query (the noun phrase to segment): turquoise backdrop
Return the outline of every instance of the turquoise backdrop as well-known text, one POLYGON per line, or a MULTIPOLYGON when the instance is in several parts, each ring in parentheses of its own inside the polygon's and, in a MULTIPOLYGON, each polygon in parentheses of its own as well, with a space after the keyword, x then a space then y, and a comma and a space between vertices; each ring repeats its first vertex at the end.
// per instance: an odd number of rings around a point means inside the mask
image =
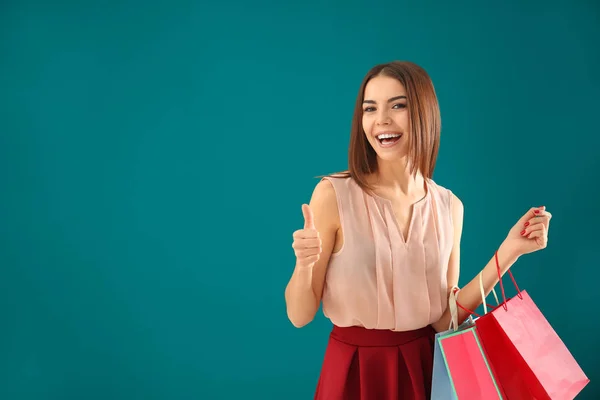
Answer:
POLYGON ((331 324, 320 314, 312 324, 298 330, 287 321, 283 293, 293 268, 292 232, 302 226, 301 204, 308 201, 318 175, 346 168, 350 119, 359 83, 371 65, 396 59, 414 61, 427 69, 434 81, 441 105, 443 125, 441 149, 434 180, 454 191, 465 203, 461 285, 482 269, 511 226, 530 206, 545 204, 553 215, 548 249, 522 258, 513 270, 521 287, 527 289, 592 380, 580 399, 600 399, 598 320, 600 165, 599 159, 600 5, 594 1, 512 1, 483 5, 479 2, 333 1, 322 2, 240 1, 217 2, 185 1, 36 2, 6 0, 0 6, 0 399, 145 399, 309 399, 313 393, 331 324))

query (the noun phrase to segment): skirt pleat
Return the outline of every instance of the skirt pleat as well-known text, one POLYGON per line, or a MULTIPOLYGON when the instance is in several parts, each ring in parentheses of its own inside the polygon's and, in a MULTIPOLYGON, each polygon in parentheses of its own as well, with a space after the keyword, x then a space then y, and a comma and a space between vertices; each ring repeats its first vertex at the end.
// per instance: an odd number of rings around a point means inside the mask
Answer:
POLYGON ((359 381, 357 382, 360 389, 360 395, 359 399, 375 398, 386 399, 389 392, 398 393, 398 382, 397 375, 399 359, 399 352, 397 347, 391 347, 382 352, 382 347, 357 347, 358 359, 359 381))
POLYGON ((340 327, 334 326, 329 338, 315 394, 315 400, 426 400, 430 399, 432 369, 433 369, 433 348, 435 331, 430 327, 404 332, 395 332, 387 330, 372 330, 359 327, 340 327))

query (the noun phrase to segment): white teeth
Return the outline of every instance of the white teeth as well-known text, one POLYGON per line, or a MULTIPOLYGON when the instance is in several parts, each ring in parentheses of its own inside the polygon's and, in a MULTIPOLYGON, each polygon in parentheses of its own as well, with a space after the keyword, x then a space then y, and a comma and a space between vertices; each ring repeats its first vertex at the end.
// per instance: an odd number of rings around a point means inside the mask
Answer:
POLYGON ((380 140, 399 137, 402 135, 398 134, 381 134, 376 137, 380 140))

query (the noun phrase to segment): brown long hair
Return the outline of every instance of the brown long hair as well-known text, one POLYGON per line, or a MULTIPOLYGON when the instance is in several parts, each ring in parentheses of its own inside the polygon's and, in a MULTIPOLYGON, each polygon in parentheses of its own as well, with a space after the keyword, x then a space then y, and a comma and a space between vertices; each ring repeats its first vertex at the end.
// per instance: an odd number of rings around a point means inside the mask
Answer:
POLYGON ((438 154, 441 128, 441 119, 438 101, 432 81, 427 72, 421 67, 411 62, 405 61, 394 61, 374 66, 369 70, 361 83, 356 101, 352 122, 348 158, 348 170, 340 173, 332 174, 332 176, 342 176, 351 177, 364 189, 369 190, 373 188, 366 182, 366 175, 377 172, 377 158, 376 153, 366 138, 362 125, 364 92, 367 84, 371 79, 377 76, 385 76, 397 79, 405 88, 407 96, 407 107, 409 114, 410 133, 408 139, 409 152, 408 161, 411 165, 411 174, 416 174, 419 170, 425 178, 432 178, 438 154))

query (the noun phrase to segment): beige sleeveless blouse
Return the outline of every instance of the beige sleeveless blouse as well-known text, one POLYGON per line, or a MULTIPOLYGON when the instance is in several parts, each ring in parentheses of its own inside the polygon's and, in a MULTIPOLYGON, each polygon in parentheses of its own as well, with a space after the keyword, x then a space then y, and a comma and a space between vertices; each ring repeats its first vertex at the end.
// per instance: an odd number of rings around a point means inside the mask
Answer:
POLYGON ((325 177, 335 189, 344 241, 342 248, 331 256, 327 271, 322 300, 323 314, 338 326, 360 326, 371 329, 383 329, 403 331, 421 328, 439 320, 447 305, 447 271, 450 254, 453 246, 452 195, 451 191, 440 186, 430 179, 426 179, 427 195, 414 205, 407 238, 403 237, 395 219, 390 201, 364 192, 352 178, 325 177))

